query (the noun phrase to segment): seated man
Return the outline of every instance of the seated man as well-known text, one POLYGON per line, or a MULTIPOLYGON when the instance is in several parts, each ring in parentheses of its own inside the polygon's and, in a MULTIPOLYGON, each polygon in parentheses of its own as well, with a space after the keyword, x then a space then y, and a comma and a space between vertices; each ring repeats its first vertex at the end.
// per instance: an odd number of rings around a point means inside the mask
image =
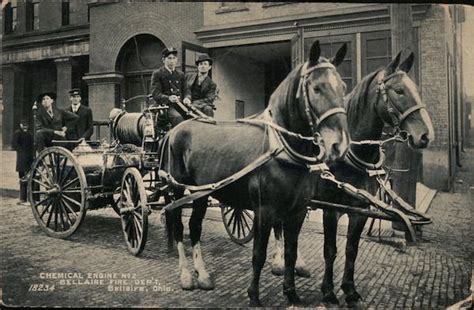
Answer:
POLYGON ((177 103, 182 101, 185 104, 190 104, 190 92, 187 86, 185 75, 180 71, 176 69, 178 51, 172 47, 163 49, 162 54, 162 60, 164 65, 153 73, 151 79, 151 88, 153 99, 160 105, 169 105, 168 114, 169 120, 173 127, 184 120, 183 116, 176 107, 177 107, 177 103))
POLYGON ((216 83, 212 81, 208 74, 212 67, 212 59, 206 54, 201 54, 196 61, 196 64, 198 68, 198 73, 192 73, 187 75, 187 79, 188 87, 191 91, 191 97, 192 105, 208 116, 213 117, 214 115, 214 101, 216 97, 216 91, 217 87, 216 83))
POLYGON ((41 104, 36 107, 38 107, 35 126, 36 130, 36 142, 37 150, 40 151, 47 147, 52 146, 52 140, 65 140, 67 127, 65 126, 67 122, 76 122, 79 118, 79 116, 71 112, 56 108, 54 103, 57 96, 53 93, 45 93, 40 95, 37 99, 41 104))

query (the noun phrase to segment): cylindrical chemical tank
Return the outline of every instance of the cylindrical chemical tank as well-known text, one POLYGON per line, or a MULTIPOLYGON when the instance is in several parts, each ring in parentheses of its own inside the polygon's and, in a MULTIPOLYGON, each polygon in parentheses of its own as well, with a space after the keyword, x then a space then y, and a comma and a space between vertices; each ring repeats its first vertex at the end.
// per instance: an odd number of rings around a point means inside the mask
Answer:
POLYGON ((143 136, 144 130, 146 122, 146 118, 143 113, 124 113, 119 115, 114 119, 113 124, 113 132, 114 138, 118 140, 122 144, 132 144, 138 146, 142 146, 143 136))

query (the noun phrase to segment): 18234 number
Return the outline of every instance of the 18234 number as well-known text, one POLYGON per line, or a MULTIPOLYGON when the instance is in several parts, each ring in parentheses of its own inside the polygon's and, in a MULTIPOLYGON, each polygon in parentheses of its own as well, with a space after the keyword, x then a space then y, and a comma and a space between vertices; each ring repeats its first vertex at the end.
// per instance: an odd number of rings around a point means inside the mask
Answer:
POLYGON ((43 292, 54 291, 55 289, 55 285, 43 284, 30 284, 28 291, 31 292, 43 292))

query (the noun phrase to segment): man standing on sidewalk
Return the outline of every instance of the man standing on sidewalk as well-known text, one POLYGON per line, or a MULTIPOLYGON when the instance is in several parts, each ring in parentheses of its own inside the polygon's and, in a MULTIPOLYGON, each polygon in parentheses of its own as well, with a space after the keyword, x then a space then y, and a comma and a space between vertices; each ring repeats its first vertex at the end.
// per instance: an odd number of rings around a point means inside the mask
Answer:
POLYGON ((90 140, 93 133, 93 119, 92 110, 88 107, 81 104, 81 93, 79 88, 74 88, 69 91, 69 93, 71 104, 70 108, 68 110, 73 113, 77 114, 80 117, 74 125, 68 126, 67 135, 67 140, 76 140, 81 139, 90 140))
POLYGON ((27 120, 22 120, 20 123, 20 128, 14 132, 12 140, 12 147, 16 152, 16 170, 18 173, 20 181, 20 195, 18 204, 27 204, 27 183, 25 179, 29 171, 32 164, 34 157, 33 151, 34 153, 33 135, 29 131, 29 125, 27 120))

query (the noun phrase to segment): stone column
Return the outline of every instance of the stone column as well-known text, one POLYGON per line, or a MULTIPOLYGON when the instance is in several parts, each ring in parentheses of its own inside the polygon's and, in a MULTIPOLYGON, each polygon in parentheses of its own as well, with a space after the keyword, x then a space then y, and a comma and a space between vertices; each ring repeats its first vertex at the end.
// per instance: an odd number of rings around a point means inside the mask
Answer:
MULTIPOLYGON (((108 121, 109 114, 112 109, 116 107, 120 107, 121 98, 120 91, 120 84, 123 79, 123 75, 116 72, 112 72, 110 73, 96 73, 88 74, 82 78, 87 82, 89 90, 89 106, 92 110, 93 116, 95 122, 108 121)), ((109 137, 109 133, 107 129, 102 127, 100 133, 101 138, 109 137)), ((97 128, 94 129, 95 134, 94 138, 97 139, 97 128)))
POLYGON ((24 78, 23 71, 19 66, 12 64, 2 66, 3 98, 2 125, 2 149, 10 149, 12 136, 15 129, 23 115, 23 86, 24 78))
POLYGON ((65 58, 54 59, 56 65, 57 73, 57 90, 56 88, 57 97, 56 104, 58 108, 65 108, 69 106, 69 97, 68 92, 71 88, 72 84, 72 59, 69 57, 65 58))

